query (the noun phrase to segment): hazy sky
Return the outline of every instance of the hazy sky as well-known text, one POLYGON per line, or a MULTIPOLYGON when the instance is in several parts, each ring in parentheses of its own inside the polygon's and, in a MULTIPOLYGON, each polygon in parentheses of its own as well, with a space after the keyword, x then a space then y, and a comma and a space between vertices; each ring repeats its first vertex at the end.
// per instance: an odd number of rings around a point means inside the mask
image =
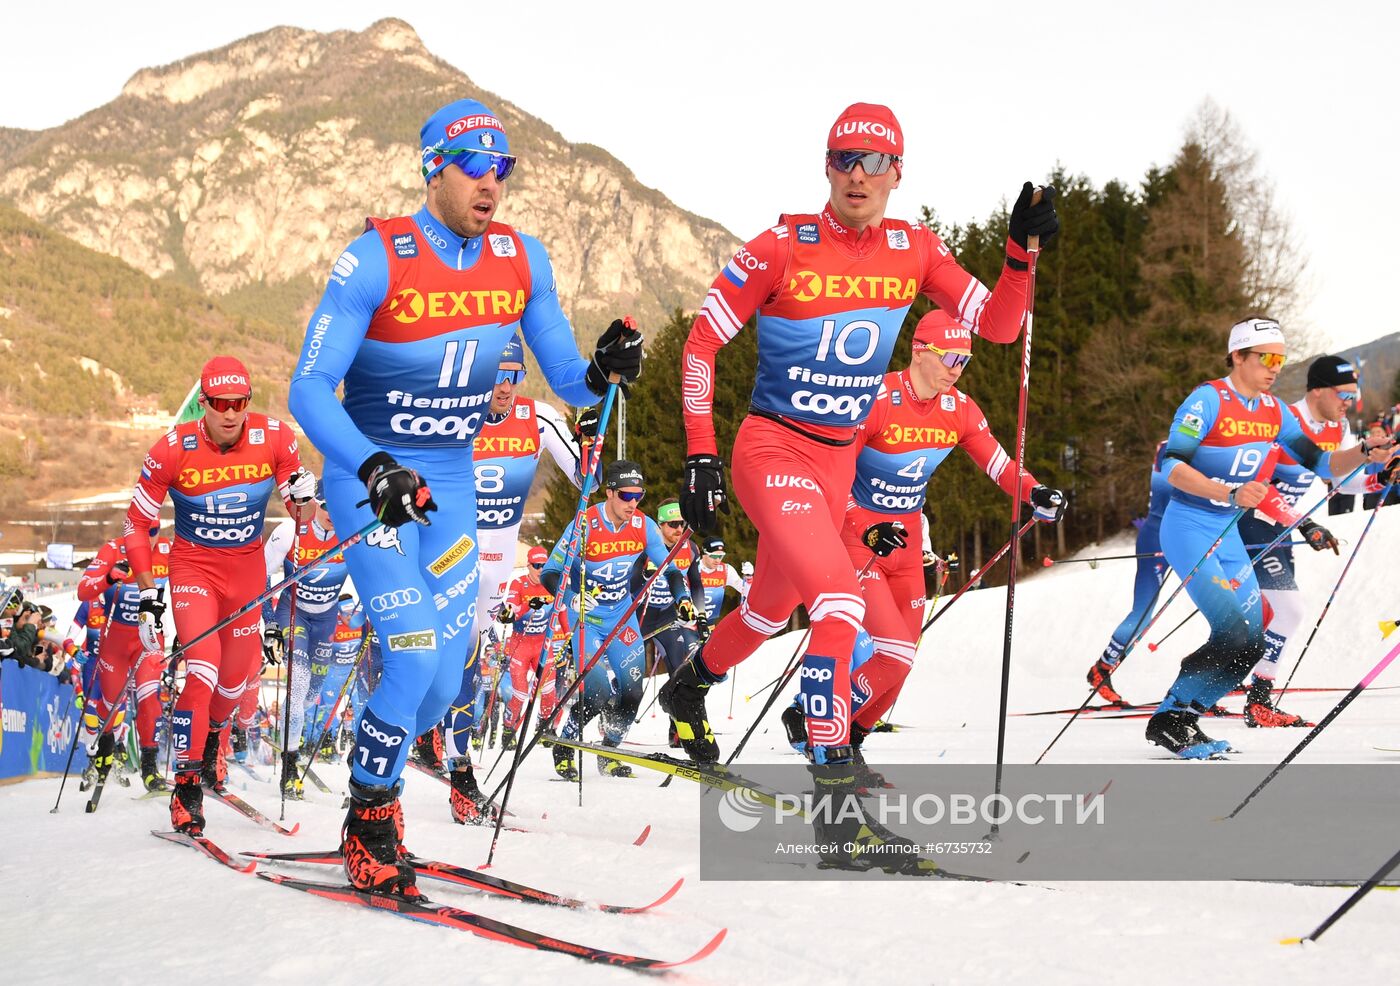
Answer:
POLYGON ((569 139, 602 145, 678 204, 748 238, 772 223, 780 211, 816 210, 826 198, 820 158, 827 129, 844 105, 857 100, 889 103, 906 131, 906 175, 890 214, 912 219, 928 203, 948 222, 982 218, 1027 179, 1042 179, 1056 163, 1101 183, 1115 176, 1135 185, 1149 165, 1169 163, 1189 117, 1207 95, 1232 114, 1277 188, 1311 262, 1305 320, 1340 349, 1396 330, 1387 297, 1369 295, 1357 286, 1391 281, 1400 264, 1389 181, 1400 135, 1390 95, 1400 15, 1387 4, 1256 2, 873 3, 484 3, 407 7, 350 0, 312 6, 246 0, 240 4, 7 4, 0 18, 7 49, 0 66, 0 126, 50 128, 113 99, 134 72, 216 47, 282 23, 316 30, 361 29, 393 11, 413 24, 428 48, 482 85, 549 123, 569 139))

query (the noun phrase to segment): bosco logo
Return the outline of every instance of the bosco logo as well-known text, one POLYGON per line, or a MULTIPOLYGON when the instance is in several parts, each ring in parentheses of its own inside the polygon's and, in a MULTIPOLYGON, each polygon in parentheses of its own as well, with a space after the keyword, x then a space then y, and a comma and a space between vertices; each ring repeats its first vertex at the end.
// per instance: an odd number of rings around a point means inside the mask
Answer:
POLYGON ((414 288, 404 288, 399 291, 390 302, 388 309, 390 315, 397 321, 405 324, 415 322, 422 317, 425 308, 423 296, 414 288))

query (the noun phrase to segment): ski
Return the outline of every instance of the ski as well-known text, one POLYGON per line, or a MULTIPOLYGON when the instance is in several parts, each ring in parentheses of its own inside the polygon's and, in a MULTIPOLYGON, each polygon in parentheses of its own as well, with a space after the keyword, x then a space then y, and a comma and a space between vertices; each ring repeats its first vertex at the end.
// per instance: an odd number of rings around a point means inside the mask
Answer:
POLYGON ((168 789, 163 789, 159 790, 147 791, 139 795, 132 797, 131 800, 140 801, 151 800, 155 800, 159 798, 169 798, 172 792, 168 789))
MULTIPOLYGON (((771 807, 783 807, 792 803, 792 796, 762 784, 747 779, 720 764, 700 764, 662 754, 636 754, 623 751, 616 747, 607 747, 556 737, 541 739, 546 744, 563 746, 580 751, 609 757, 694 782, 725 792, 743 790, 771 807)), ((917 857, 920 872, 907 875, 980 882, 993 882, 988 878, 947 871, 934 859, 921 855, 917 857)), ((892 832, 872 819, 866 819, 866 824, 874 834, 883 839, 899 838, 892 832)))
POLYGON ((240 798, 227 792, 214 789, 206 786, 203 790, 208 795, 221 802, 260 826, 285 836, 294 836, 299 829, 299 822, 289 830, 274 821, 240 798))
POLYGON ((1137 710, 1152 709, 1161 703, 1140 704, 1122 703, 1124 704, 1106 703, 1098 705, 1087 706, 1082 709, 1076 708, 1057 709, 1040 711, 1011 713, 1012 716, 1023 717, 1029 717, 1080 713, 1119 712, 1131 712, 1137 710))
MULTIPOLYGON (((673 898, 684 883, 684 878, 679 878, 663 895, 647 904, 635 906, 596 903, 553 893, 457 865, 410 855, 404 859, 419 876, 449 883, 481 892, 528 902, 577 909, 595 909, 610 913, 640 913, 662 905, 673 898)), ((341 866, 343 859, 338 850, 284 853, 244 852, 239 855, 262 861, 341 866)))
POLYGON ((85 813, 93 813, 97 811, 101 797, 105 787, 106 779, 106 774, 100 774, 92 788, 92 792, 85 807, 85 813))
POLYGON ((173 831, 151 830, 151 834, 159 838, 179 845, 183 845, 202 853, 211 859, 238 872, 251 874, 256 868, 256 863, 252 861, 243 864, 234 859, 224 850, 204 836, 193 836, 183 832, 173 831))
POLYGON ((1390 748, 1377 746, 1372 748, 1379 752, 1396 753, 1400 753, 1400 748, 1390 748))
POLYGON ((410 767, 428 776, 433 778, 450 787, 451 782, 445 773, 438 771, 427 765, 411 757, 406 762, 406 766, 410 767))
POLYGON ((448 905, 436 904, 424 898, 410 899, 394 895, 370 893, 348 885, 336 885, 296 879, 282 874, 257 871, 254 876, 272 883, 319 897, 391 914, 411 920, 452 928, 528 949, 568 954, 587 961, 645 971, 659 971, 694 963, 712 954, 724 939, 728 929, 722 929, 693 955, 677 961, 666 961, 618 952, 558 939, 448 905))

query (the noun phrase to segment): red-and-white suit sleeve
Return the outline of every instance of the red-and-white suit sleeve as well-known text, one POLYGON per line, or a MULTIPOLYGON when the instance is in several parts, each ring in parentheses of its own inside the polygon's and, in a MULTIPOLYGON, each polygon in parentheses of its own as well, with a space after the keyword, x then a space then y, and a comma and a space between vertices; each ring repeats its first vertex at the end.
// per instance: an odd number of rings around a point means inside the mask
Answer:
MULTIPOLYGON (((1015 495, 1017 472, 1015 461, 990 432, 985 416, 975 402, 969 397, 959 403, 964 416, 959 428, 959 445, 988 476, 1008 495, 1015 495)), ((1022 476, 1020 495, 1022 501, 1028 501, 1030 492, 1038 483, 1028 470, 1022 476)))
POLYGON ((288 481, 292 474, 302 469, 295 433, 289 425, 280 421, 280 427, 268 430, 277 435, 275 450, 275 463, 274 470, 279 493, 288 512, 294 517, 299 509, 290 498, 288 481))
POLYGON ((688 455, 718 454, 712 415, 715 384, 715 357, 720 348, 733 339, 762 304, 775 296, 785 269, 787 248, 775 232, 777 228, 766 231, 744 245, 714 281, 691 327, 682 355, 683 416, 686 430, 688 455))
POLYGON ((123 526, 123 538, 127 559, 131 566, 133 577, 150 572, 152 567, 150 528, 158 522, 161 505, 176 474, 177 444, 170 438, 175 434, 173 430, 153 445, 146 455, 123 526))
POLYGON ((90 602, 99 598, 109 587, 107 576, 114 564, 121 560, 120 550, 115 542, 108 541, 99 551, 80 578, 77 589, 77 596, 80 601, 90 602))
MULTIPOLYGON (((1017 339, 1024 321, 1028 273, 1004 266, 994 288, 990 290, 961 266, 937 234, 923 226, 915 226, 913 233, 922 250, 926 265, 921 291, 975 334, 991 342, 1010 343, 1017 339)), ((1008 238, 1006 249, 1009 257, 1028 262, 1029 254, 1008 238)))

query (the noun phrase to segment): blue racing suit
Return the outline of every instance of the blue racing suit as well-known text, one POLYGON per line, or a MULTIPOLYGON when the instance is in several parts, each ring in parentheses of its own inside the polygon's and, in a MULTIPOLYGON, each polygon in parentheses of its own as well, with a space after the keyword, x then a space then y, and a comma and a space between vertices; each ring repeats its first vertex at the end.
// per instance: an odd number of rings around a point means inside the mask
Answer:
POLYGON ((312 315, 289 393, 289 407, 312 442, 325 454, 324 487, 335 529, 347 535, 373 522, 361 468, 377 452, 387 452, 402 466, 416 470, 430 487, 438 507, 430 524, 377 529, 344 554, 359 594, 373 613, 383 649, 383 674, 358 723, 352 779, 363 786, 394 785, 401 774, 411 741, 438 723, 460 688, 476 625, 477 537, 472 445, 485 420, 502 350, 519 329, 555 393, 571 405, 588 405, 598 400, 584 382, 588 364, 580 355, 558 301, 550 260, 537 240, 494 222, 484 235, 463 241, 424 208, 412 216, 372 222, 335 262, 324 295, 312 315), (343 402, 335 393, 344 381, 343 402))
MULTIPOLYGON (((1186 657, 1158 712, 1177 710, 1205 711, 1233 688, 1264 653, 1264 610, 1261 591, 1237 527, 1229 524, 1237 509, 1227 502, 1214 501, 1174 488, 1161 524, 1161 541, 1165 557, 1183 580, 1200 564, 1185 588, 1209 623, 1211 633, 1205 644, 1186 657), (1202 558, 1224 531, 1220 548, 1202 562, 1202 558)), ((1330 454, 1315 446, 1279 400, 1266 393, 1254 398, 1243 398, 1226 379, 1200 385, 1181 404, 1174 417, 1161 472, 1167 476, 1184 461, 1206 476, 1236 488, 1262 475, 1267 482, 1275 443, 1286 448, 1295 460, 1320 475, 1331 477, 1330 454)))
POLYGON ((1161 470, 1167 443, 1158 444, 1151 475, 1149 509, 1135 541, 1135 550, 1138 554, 1131 609, 1114 631, 1101 657, 1102 661, 1111 668, 1116 667, 1134 636, 1145 627, 1150 616, 1150 609, 1166 576, 1167 562, 1161 553, 1160 528, 1162 519, 1172 495, 1172 488, 1161 470))

